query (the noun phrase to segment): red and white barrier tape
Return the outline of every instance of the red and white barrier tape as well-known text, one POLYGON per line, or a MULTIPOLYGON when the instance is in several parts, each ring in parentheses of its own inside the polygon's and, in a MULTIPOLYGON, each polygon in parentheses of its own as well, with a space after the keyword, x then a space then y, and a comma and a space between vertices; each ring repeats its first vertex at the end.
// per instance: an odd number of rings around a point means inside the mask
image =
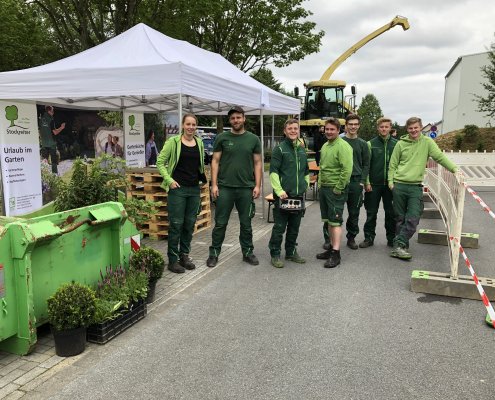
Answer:
POLYGON ((140 248, 141 247, 140 242, 140 236, 139 234, 131 237, 130 240, 131 247, 133 251, 138 251, 140 248))
POLYGON ((460 252, 465 261, 465 263, 469 270, 472 276, 479 293, 482 301, 486 308, 492 322, 493 327, 495 328, 495 312, 481 284, 480 283, 478 278, 470 262, 465 253, 463 248, 455 237, 450 237, 450 240, 455 240, 459 245, 460 252))
POLYGON ((493 219, 495 219, 495 214, 488 206, 479 196, 478 194, 465 183, 464 184, 464 185, 466 189, 474 198, 493 219))

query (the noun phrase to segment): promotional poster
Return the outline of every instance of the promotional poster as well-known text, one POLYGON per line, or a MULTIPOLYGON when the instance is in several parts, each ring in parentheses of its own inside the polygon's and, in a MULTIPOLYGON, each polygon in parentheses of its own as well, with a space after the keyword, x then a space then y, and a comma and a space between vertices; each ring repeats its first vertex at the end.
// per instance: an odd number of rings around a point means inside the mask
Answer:
POLYGON ((4 194, 4 205, 6 216, 15 216, 25 214, 41 208, 42 204, 42 190, 40 164, 40 152, 38 126, 36 105, 14 101, 0 101, 0 147, 1 157, 0 161, 4 194))
POLYGON ((123 115, 125 140, 124 158, 126 159, 126 165, 129 167, 145 167, 145 144, 144 121, 144 114, 141 112, 134 112, 124 111, 123 115))

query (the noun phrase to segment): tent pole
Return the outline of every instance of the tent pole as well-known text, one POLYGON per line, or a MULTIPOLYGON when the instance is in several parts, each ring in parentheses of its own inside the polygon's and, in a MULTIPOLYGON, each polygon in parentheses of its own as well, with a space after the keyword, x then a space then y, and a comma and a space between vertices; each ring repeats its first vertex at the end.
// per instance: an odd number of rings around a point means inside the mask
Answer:
POLYGON ((275 116, 276 115, 272 114, 272 127, 271 144, 271 149, 275 148, 274 147, 274 140, 275 124, 275 116))
POLYGON ((261 194, 262 210, 262 214, 261 218, 264 219, 265 213, 265 205, 264 201, 265 195, 264 174, 264 139, 263 118, 263 109, 261 109, 260 114, 260 121, 261 143, 261 163, 262 167, 261 184, 261 194))
POLYGON ((179 131, 179 135, 181 134, 181 130, 182 116, 182 95, 183 94, 179 93, 178 108, 178 113, 179 119, 178 123, 179 125, 178 127, 179 131))

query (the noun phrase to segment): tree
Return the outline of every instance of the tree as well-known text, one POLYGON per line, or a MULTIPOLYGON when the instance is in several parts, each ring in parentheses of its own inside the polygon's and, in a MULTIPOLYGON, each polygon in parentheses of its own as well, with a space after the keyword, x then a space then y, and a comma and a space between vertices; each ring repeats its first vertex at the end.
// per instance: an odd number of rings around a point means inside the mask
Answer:
POLYGON ((304 0, 239 0, 235 1, 219 0, 199 0, 192 2, 172 0, 32 0, 49 22, 60 46, 60 50, 66 55, 71 55, 94 46, 126 30, 141 21, 172 37, 188 41, 193 44, 221 55, 245 72, 262 68, 271 63, 280 68, 319 50, 324 31, 313 32, 316 24, 305 19, 313 14, 301 6, 304 0))
POLYGON ((159 11, 163 13, 153 20, 160 31, 175 37, 186 40, 202 48, 218 53, 245 72, 265 67, 271 63, 280 68, 303 58, 307 55, 318 51, 324 31, 313 32, 316 24, 305 19, 313 14, 301 6, 304 0, 220 0, 216 1, 206 0, 198 0, 194 2, 172 1, 165 1, 165 6, 159 11))
POLYGON ((491 50, 488 55, 489 55, 490 64, 482 67, 481 68, 483 75, 488 81, 482 83, 483 88, 488 92, 486 97, 484 97, 477 95, 476 96, 478 103, 478 111, 486 113, 487 116, 491 117, 495 117, 495 42, 491 44, 491 50))
POLYGON ((56 47, 46 24, 36 11, 35 7, 31 4, 27 4, 14 0, 2 0, 0 3, 0 47, 1 51, 0 64, 0 71, 9 71, 27 68, 39 65, 48 62, 53 61, 59 57, 56 47))
POLYGON ((267 68, 261 68, 257 70, 250 73, 250 76, 257 80, 257 81, 274 90, 283 94, 284 90, 280 82, 276 80, 271 70, 267 68))
POLYGON ((400 137, 407 134, 407 129, 403 126, 399 125, 399 123, 398 122, 394 122, 392 125, 392 129, 395 129, 397 133, 396 139, 400 139, 400 137))
MULTIPOLYGON (((139 7, 144 0, 69 0, 32 0, 32 2, 47 20, 57 40, 60 52, 66 56, 74 54, 92 47, 103 42, 112 37, 119 34, 133 26, 139 21, 139 7)), ((160 2, 155 0, 146 3, 160 2)))
POLYGON ((376 97, 372 94, 366 94, 362 99, 361 103, 358 110, 358 114, 361 118, 361 125, 359 131, 359 136, 365 140, 369 140, 375 136, 377 131, 376 126, 376 121, 383 115, 378 101, 376 97))

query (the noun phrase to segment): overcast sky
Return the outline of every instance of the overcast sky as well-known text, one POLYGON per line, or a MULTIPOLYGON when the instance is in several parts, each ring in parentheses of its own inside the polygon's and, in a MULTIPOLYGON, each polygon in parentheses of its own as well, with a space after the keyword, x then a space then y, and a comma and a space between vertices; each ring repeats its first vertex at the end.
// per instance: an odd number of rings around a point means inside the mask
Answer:
POLYGON ((350 84, 356 84, 358 92, 358 105, 362 96, 371 92, 376 96, 385 115, 402 124, 409 117, 415 115, 422 117, 424 124, 441 120, 442 114, 445 76, 459 56, 487 51, 490 45, 495 39, 495 0, 356 0, 352 1, 308 0, 302 4, 314 14, 309 18, 317 24, 317 29, 325 31, 320 52, 282 69, 273 68, 274 76, 290 91, 297 84, 302 95, 304 82, 318 80, 331 63, 350 47, 370 33, 389 22, 397 15, 407 17, 411 27, 406 31, 397 26, 368 43, 349 58, 334 72, 332 79, 347 81, 347 94, 350 94, 350 84))

